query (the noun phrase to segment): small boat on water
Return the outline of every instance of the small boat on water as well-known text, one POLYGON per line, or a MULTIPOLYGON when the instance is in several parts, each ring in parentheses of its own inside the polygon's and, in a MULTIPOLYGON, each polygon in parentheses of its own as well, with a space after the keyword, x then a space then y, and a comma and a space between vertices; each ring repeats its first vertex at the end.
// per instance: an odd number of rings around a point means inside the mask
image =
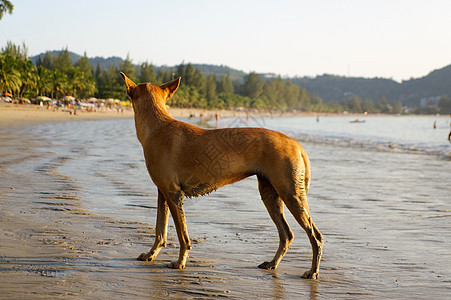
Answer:
POLYGON ((349 122, 352 123, 365 123, 366 121, 367 120, 362 120, 356 119, 349 122))

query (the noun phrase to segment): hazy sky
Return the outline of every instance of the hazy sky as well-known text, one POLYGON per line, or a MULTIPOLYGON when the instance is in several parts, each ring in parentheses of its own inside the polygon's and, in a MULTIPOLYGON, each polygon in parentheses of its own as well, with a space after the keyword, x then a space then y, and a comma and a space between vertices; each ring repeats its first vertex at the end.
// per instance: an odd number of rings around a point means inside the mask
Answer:
POLYGON ((176 65, 184 62, 224 65, 247 72, 270 72, 285 76, 317 76, 325 73, 348 76, 379 77, 392 78, 399 81, 426 75, 431 71, 451 64, 451 0, 380 0, 376 1, 356 0, 301 0, 295 1, 273 0, 184 1, 106 0, 11 0, 14 5, 13 15, 6 14, 0 22, 0 47, 4 47, 9 40, 17 44, 26 43, 30 56, 50 50, 59 50, 67 46, 69 50, 81 54, 86 51, 89 57, 102 56, 118 56, 124 58, 129 54, 134 63, 148 61, 156 65, 176 65))

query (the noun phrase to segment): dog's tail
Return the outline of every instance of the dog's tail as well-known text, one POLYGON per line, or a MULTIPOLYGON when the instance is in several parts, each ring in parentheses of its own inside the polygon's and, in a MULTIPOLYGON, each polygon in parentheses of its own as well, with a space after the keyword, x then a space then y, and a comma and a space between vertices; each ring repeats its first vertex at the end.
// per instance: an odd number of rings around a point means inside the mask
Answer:
POLYGON ((301 146, 300 149, 300 153, 303 160, 305 169, 304 176, 304 186, 306 193, 307 195, 310 187, 311 174, 310 161, 306 152, 301 146))

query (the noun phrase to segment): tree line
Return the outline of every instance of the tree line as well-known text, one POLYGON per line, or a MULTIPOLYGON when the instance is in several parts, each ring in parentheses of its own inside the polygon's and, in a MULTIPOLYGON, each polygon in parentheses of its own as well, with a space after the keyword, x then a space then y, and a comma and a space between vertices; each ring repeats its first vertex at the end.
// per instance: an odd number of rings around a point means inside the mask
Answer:
POLYGON ((30 98, 38 96, 48 96, 52 98, 61 98, 66 95, 71 95, 78 98, 85 98, 93 95, 96 90, 96 84, 92 72, 92 68, 86 55, 73 65, 67 48, 58 55, 55 56, 48 52, 44 55, 43 59, 39 59, 36 65, 28 58, 26 45, 18 46, 8 41, 6 47, 2 48, 0 55, 0 91, 12 94, 17 97, 30 98))
POLYGON ((158 68, 147 62, 135 66, 129 56, 117 67, 111 64, 108 69, 102 69, 99 63, 94 70, 86 54, 73 64, 67 47, 57 54, 48 51, 37 59, 36 64, 32 63, 27 54, 27 48, 25 44, 19 46, 9 42, 0 52, 0 90, 24 98, 32 98, 38 96, 46 96, 57 99, 69 95, 83 100, 91 97, 104 98, 127 99, 123 81, 119 75, 119 71, 126 73, 131 79, 137 82, 150 82, 159 85, 178 77, 182 76, 182 83, 179 90, 168 104, 176 107, 189 108, 211 108, 224 109, 237 107, 261 109, 302 109, 306 110, 311 106, 322 102, 318 97, 312 96, 299 86, 279 78, 264 81, 257 73, 251 73, 246 76, 243 82, 232 82, 229 75, 224 75, 219 78, 213 74, 206 76, 190 64, 183 63, 173 68, 158 68))
POLYGON ((127 99, 123 81, 119 74, 120 70, 136 82, 149 82, 159 85, 178 77, 182 77, 181 85, 178 91, 168 103, 169 106, 184 108, 227 109, 240 107, 246 109, 275 109, 281 111, 297 110, 315 112, 341 112, 346 111, 354 113, 402 113, 402 103, 398 101, 391 105, 383 96, 374 103, 372 99, 361 99, 356 96, 346 99, 324 103, 320 97, 309 93, 299 85, 280 77, 270 78, 263 78, 254 72, 247 74, 242 81, 232 81, 229 75, 216 76, 215 74, 204 75, 191 64, 182 63, 175 67, 156 67, 147 61, 135 66, 129 56, 118 66, 111 65, 106 69, 102 69, 98 63, 94 69, 86 54, 73 64, 67 47, 57 54, 47 52, 38 58, 35 65, 28 57, 26 44, 19 46, 9 42, 0 52, 0 92, 8 92, 18 97, 31 98, 38 96, 46 96, 58 99, 68 95, 81 99, 87 99, 93 97, 104 99, 112 98, 117 99, 127 99))

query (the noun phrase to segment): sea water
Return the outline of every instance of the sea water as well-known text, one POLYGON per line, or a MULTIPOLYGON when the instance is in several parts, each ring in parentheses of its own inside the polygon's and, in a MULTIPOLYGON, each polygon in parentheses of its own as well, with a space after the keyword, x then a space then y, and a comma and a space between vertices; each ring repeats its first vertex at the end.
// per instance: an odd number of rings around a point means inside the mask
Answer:
MULTIPOLYGON (((311 215, 326 240, 319 280, 314 283, 304 284, 299 277, 310 266, 311 249, 305 234, 291 216, 287 215, 288 221, 296 237, 278 270, 270 274, 253 268, 263 261, 271 259, 277 248, 278 237, 276 229, 260 200, 255 177, 222 188, 208 196, 184 200, 190 237, 198 241, 190 253, 187 268, 196 260, 208 258, 210 267, 194 273, 187 272, 183 281, 197 281, 206 276, 229 292, 228 296, 236 298, 251 296, 290 298, 308 295, 314 299, 319 295, 329 298, 343 298, 367 296, 395 298, 446 298, 451 292, 451 233, 450 229, 451 205, 451 170, 448 117, 367 116, 364 123, 351 123, 356 117, 340 116, 309 117, 237 118, 221 119, 220 126, 225 127, 259 126, 281 131, 300 141, 311 159, 312 179, 309 200, 311 215)), ((147 174, 141 146, 137 140, 133 120, 111 120, 42 124, 21 129, 23 135, 38 142, 30 159, 13 168, 29 177, 35 193, 36 205, 44 206, 51 194, 58 190, 58 197, 72 197, 82 203, 84 209, 91 213, 121 222, 155 222, 157 190, 147 174), (38 181, 50 170, 59 174, 58 181, 38 181)), ((202 285, 185 285, 181 282, 171 285, 189 296, 201 291, 202 285)), ((153 241, 149 238, 142 246, 142 251, 147 251, 153 241)), ((168 280, 149 273, 149 281, 168 280)), ((170 235, 175 236, 174 227, 170 222, 170 235)), ((22 147, 16 144, 17 152, 22 147)))
POLYGON ((353 116, 305 116, 303 117, 253 117, 246 120, 239 118, 225 120, 222 125, 226 127, 243 126, 247 125, 251 126, 264 127, 284 132, 300 140, 324 143, 353 145, 359 147, 382 149, 394 149, 434 154, 447 157, 451 157, 451 144, 448 138, 451 128, 451 118, 447 116, 368 116, 357 118, 353 116))

